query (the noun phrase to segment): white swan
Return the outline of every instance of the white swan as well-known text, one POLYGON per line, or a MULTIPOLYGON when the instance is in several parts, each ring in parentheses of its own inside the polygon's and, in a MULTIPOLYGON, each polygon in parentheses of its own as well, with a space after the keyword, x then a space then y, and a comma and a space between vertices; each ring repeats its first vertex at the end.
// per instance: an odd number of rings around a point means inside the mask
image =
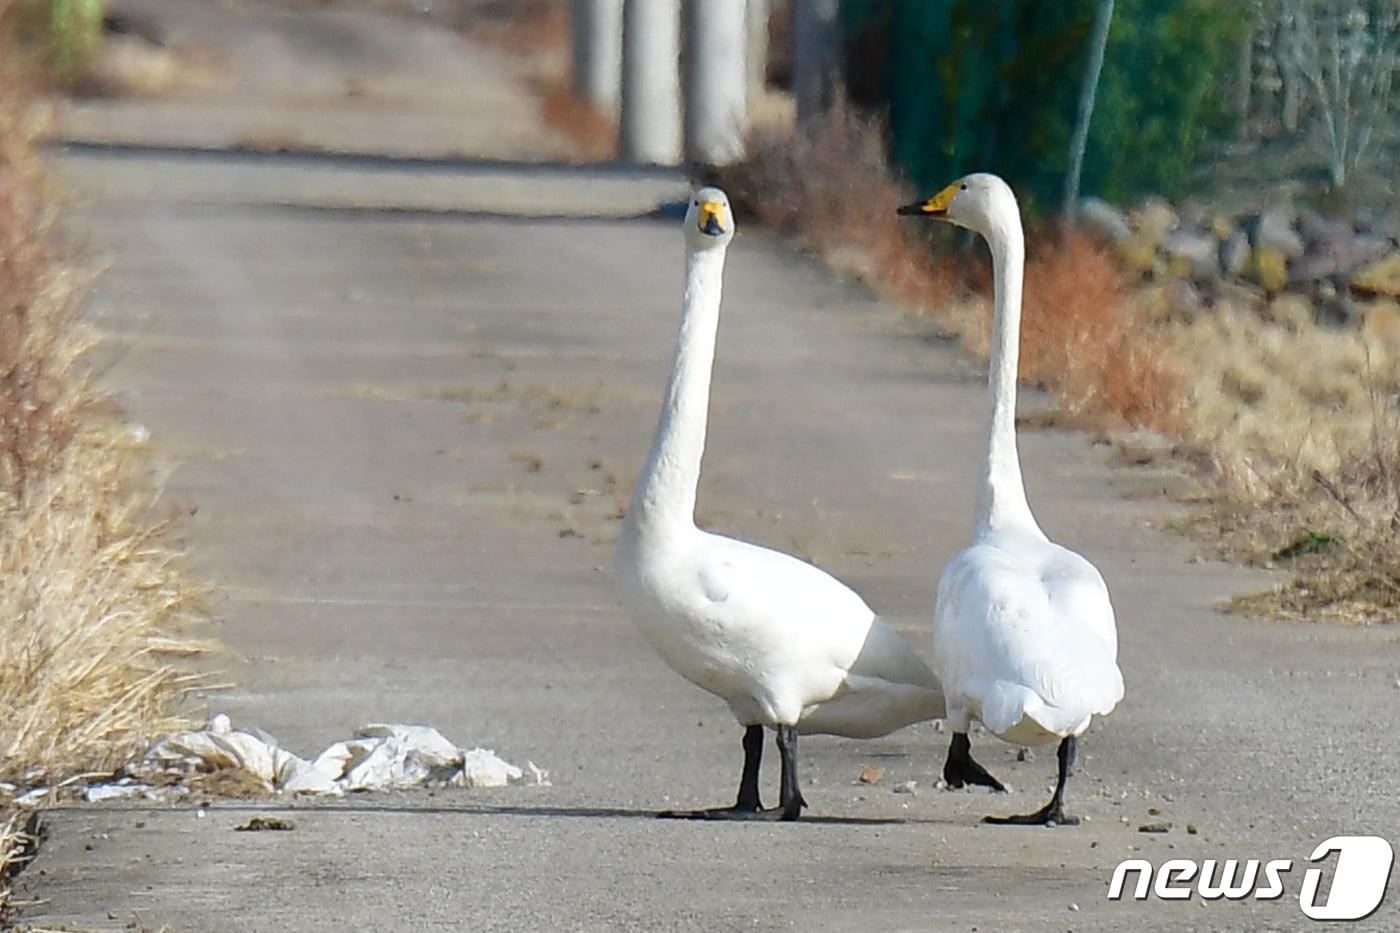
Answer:
POLYGON ((1059 740, 1057 785, 1049 804, 1033 814, 986 819, 995 823, 1078 823, 1063 810, 1064 787, 1075 757, 1076 739, 1088 726, 1093 715, 1108 715, 1123 696, 1123 681, 1116 662, 1118 636, 1108 590, 1098 570, 1083 557, 1048 540, 1035 521, 1025 496, 1015 439, 1016 382, 1025 244, 1017 202, 1009 186, 993 174, 972 174, 951 185, 928 201, 899 208, 899 213, 936 217, 981 233, 991 249, 994 275, 994 325, 986 427, 987 445, 977 490, 976 526, 972 545, 951 560, 940 579, 933 624, 934 666, 946 690, 951 741, 943 775, 951 788, 974 782, 1004 791, 1002 785, 971 758, 967 732, 973 718, 1006 741, 1027 745, 1059 740))
POLYGON ((724 700, 744 728, 744 770, 733 807, 662 814, 695 818, 798 818, 803 805, 796 768, 796 736, 800 732, 868 738, 944 714, 943 694, 935 676, 906 643, 851 590, 818 568, 782 553, 702 531, 693 520, 705 436, 725 255, 735 229, 727 197, 721 190, 705 187, 696 192, 685 215, 686 269, 682 314, 674 361, 650 455, 633 494, 615 546, 615 578, 619 598, 647 641, 678 674, 724 700), (764 725, 774 729, 782 760, 779 809, 763 811, 757 786, 764 725))

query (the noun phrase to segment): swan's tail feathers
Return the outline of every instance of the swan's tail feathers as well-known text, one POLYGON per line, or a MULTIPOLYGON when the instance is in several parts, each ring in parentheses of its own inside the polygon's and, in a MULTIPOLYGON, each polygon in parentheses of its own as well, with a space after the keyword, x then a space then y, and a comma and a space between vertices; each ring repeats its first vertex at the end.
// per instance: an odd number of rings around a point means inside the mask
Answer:
POLYGON ((798 730, 804 734, 826 734, 861 739, 877 738, 916 723, 945 717, 947 711, 942 690, 862 677, 849 677, 838 697, 807 707, 799 721, 798 730))
POLYGON ((1073 703, 1059 705, 1049 702, 1036 691, 1021 684, 1000 681, 984 694, 980 718, 990 731, 1009 742, 1026 745, 1040 744, 1082 734, 1088 727, 1094 715, 1105 715, 1111 712, 1122 695, 1121 677, 1113 668, 1115 687, 1106 681, 1101 689, 1078 696, 1073 703))
POLYGON ((832 734, 855 738, 872 738, 885 735, 905 726, 946 716, 946 704, 941 681, 899 634, 879 617, 874 617, 858 655, 848 663, 839 695, 806 709, 799 725, 800 732, 832 734))
POLYGON ((1050 657, 1041 658, 1022 673, 1028 675, 1024 681, 1046 707, 1063 711, 1064 716, 1075 721, 1094 715, 1108 715, 1124 696, 1124 684, 1113 651, 1096 639, 1082 639, 1071 651, 1050 657))
POLYGON ((879 616, 875 616, 871 623, 864 642, 858 654, 848 667, 851 677, 867 677, 942 694, 942 684, 931 669, 898 632, 879 616))

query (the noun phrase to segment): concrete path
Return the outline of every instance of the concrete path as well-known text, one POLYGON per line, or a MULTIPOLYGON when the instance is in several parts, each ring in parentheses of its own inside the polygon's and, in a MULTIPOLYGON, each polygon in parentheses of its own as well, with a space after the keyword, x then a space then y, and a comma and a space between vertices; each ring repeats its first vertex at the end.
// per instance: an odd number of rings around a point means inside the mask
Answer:
MULTIPOLYGON (((429 722, 454 741, 550 769, 552 786, 172 807, 131 804, 61 809, 20 894, 43 899, 25 922, 90 930, 906 930, 1302 929, 1301 874, 1314 845, 1335 834, 1397 834, 1400 798, 1394 719, 1400 661, 1392 632, 1241 622, 1211 610, 1220 597, 1267 580, 1194 560, 1190 543, 1157 530, 1159 476, 1107 467, 1108 453, 1077 434, 1025 432, 1021 445, 1031 500, 1046 530, 1099 563, 1116 597, 1128 698, 1087 736, 1070 803, 1088 822, 1072 829, 982 827, 979 816, 1039 805, 1054 776, 1052 753, 1023 762, 995 739, 976 740, 984 762, 1016 790, 1010 797, 933 790, 946 740, 931 723, 871 743, 814 737, 801 743, 809 817, 794 825, 695 825, 651 819, 657 808, 726 803, 737 780, 740 732, 720 703, 671 675, 619 614, 609 588, 616 515, 646 452, 679 309, 681 238, 676 222, 636 216, 685 190, 679 177, 575 169, 348 161, 81 148, 62 159, 84 202, 76 229, 111 266, 92 302, 92 319, 108 335, 104 379, 151 434, 168 505, 182 512, 193 563, 217 585, 213 606, 233 688, 200 699, 308 754, 370 721, 429 722), (1110 903, 1105 896, 1115 864, 1127 858, 1293 858, 1281 900, 1110 903), (263 811, 292 816, 294 832, 237 833, 232 827, 263 811), (864 765, 882 769, 877 784, 856 783, 864 765)), ((752 229, 732 246, 700 513, 708 526, 806 555, 856 587, 925 653, 937 570, 966 541, 984 374, 929 330, 752 229)), ((1353 928, 1392 929, 1400 922, 1400 894, 1353 928)))

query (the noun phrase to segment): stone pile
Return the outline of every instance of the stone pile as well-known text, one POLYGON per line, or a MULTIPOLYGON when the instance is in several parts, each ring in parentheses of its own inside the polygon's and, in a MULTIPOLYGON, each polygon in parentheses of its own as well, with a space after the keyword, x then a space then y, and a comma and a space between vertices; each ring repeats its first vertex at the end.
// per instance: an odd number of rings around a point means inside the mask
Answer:
POLYGON ((1162 199, 1149 198, 1127 212, 1095 198, 1080 203, 1078 218, 1081 226, 1115 244, 1126 266, 1147 280, 1163 283, 1173 313, 1188 319, 1222 304, 1251 309, 1292 326, 1314 323, 1337 327, 1361 326, 1383 318, 1387 327, 1400 326, 1400 211, 1381 211, 1351 219, 1328 216, 1312 210, 1273 206, 1245 215, 1229 216, 1202 209, 1176 209, 1162 199))

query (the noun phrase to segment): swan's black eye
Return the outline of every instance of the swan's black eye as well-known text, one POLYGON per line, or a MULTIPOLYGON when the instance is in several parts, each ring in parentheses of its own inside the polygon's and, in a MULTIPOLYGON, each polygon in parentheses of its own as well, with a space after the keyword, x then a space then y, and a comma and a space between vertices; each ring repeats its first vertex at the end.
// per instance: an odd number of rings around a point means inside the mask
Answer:
POLYGON ((960 190, 964 191, 968 190, 968 186, 965 182, 960 186, 960 190))

